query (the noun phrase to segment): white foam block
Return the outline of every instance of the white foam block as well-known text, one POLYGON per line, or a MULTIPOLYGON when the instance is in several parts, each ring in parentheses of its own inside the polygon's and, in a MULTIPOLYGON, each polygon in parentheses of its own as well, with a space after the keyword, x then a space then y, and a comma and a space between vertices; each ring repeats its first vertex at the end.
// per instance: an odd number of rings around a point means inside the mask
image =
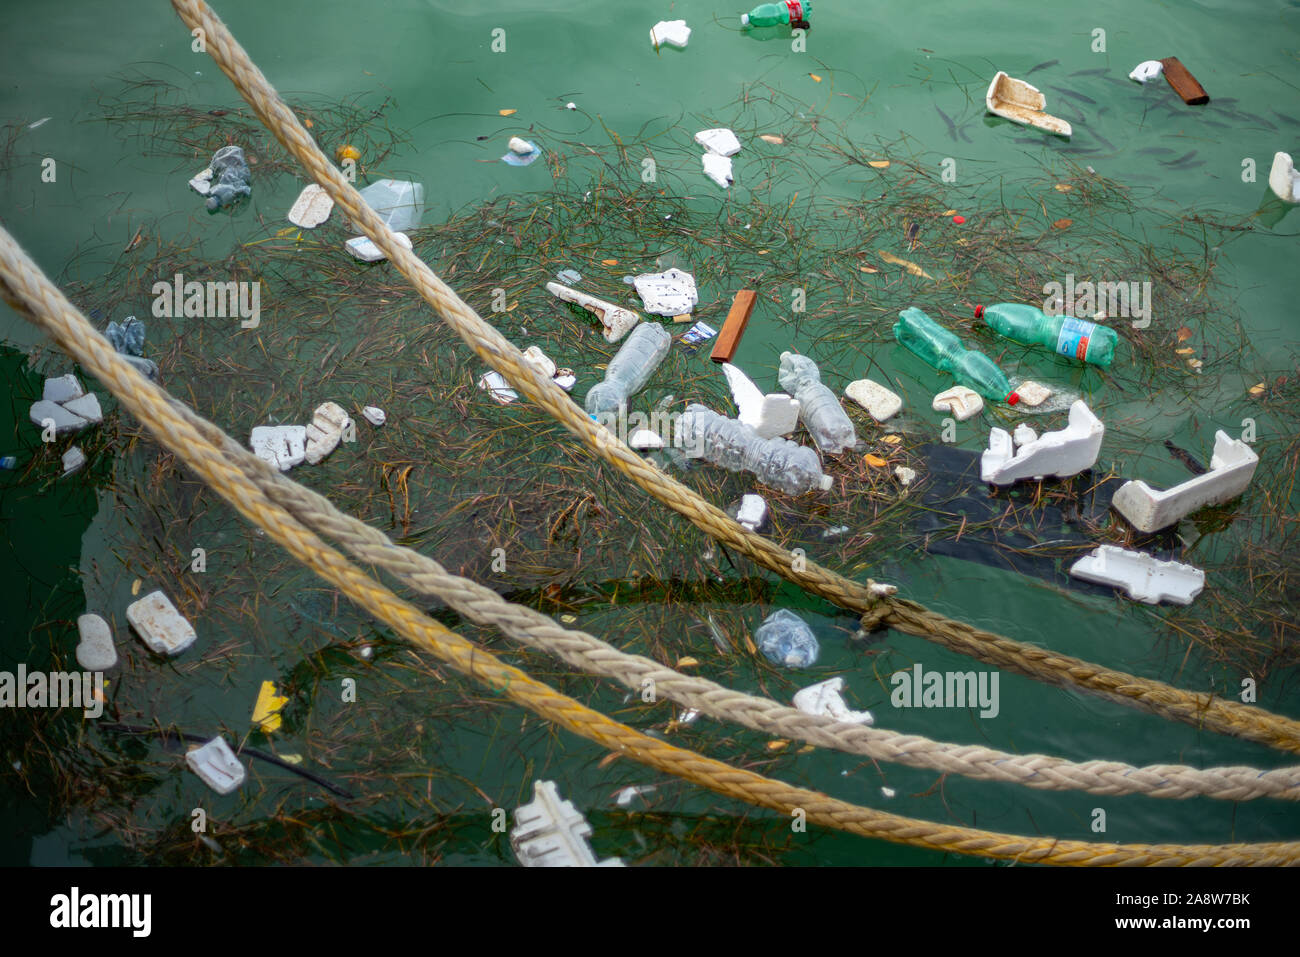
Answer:
POLYGON ((724 189, 733 184, 734 180, 731 158, 713 153, 706 153, 701 157, 704 174, 724 189))
POLYGON ((738 420, 754 429, 761 438, 767 439, 791 434, 798 427, 799 402, 784 393, 763 394, 748 376, 737 367, 729 363, 722 363, 722 368, 738 410, 738 420))
POLYGON ((320 185, 313 183, 304 188, 290 210, 287 217, 292 224, 304 228, 314 228, 325 222, 332 212, 334 201, 320 185))
POLYGON ((1300 202, 1300 176, 1295 169, 1293 160, 1289 153, 1279 151, 1275 155, 1269 178, 1269 185, 1273 192, 1283 201, 1294 204, 1300 202))
POLYGON ((982 411, 984 404, 983 398, 979 394, 964 386, 955 386, 935 396, 932 402, 932 410, 942 412, 949 412, 959 421, 965 421, 982 411))
POLYGON ((883 422, 895 415, 902 409, 902 398, 884 386, 869 379, 861 379, 850 383, 846 388, 845 396, 861 405, 878 422, 883 422))
MULTIPOLYGON (((362 261, 369 262, 377 262, 387 258, 380 248, 368 237, 360 236, 349 240, 345 243, 345 247, 351 255, 362 261)), ((404 232, 395 232, 396 240, 408 250, 412 248, 411 240, 404 232)))
POLYGON ((304 461, 306 457, 307 428, 299 425, 282 425, 280 426, 260 426, 253 429, 250 436, 250 448, 256 455, 282 471, 286 471, 304 461))
POLYGON ((1074 475, 1095 464, 1104 434, 1104 426, 1081 399, 1070 407, 1069 423, 1066 429, 1047 433, 1014 449, 1012 438, 1005 430, 998 428, 991 429, 989 445, 981 457, 981 476, 983 481, 998 485, 1007 485, 1026 478, 1041 479, 1048 476, 1064 477, 1074 475))
POLYGON ((1018 385, 1014 390, 1019 397, 1020 403, 1030 407, 1038 407, 1055 392, 1048 387, 1033 381, 1027 380, 1018 385))
POLYGON ((228 794, 240 787, 245 779, 245 769, 235 754, 221 737, 217 737, 198 748, 193 749, 186 754, 186 763, 207 785, 220 794, 228 794))
POLYGON ((159 590, 145 596, 127 607, 125 617, 150 650, 162 655, 177 655, 184 651, 195 642, 197 635, 190 623, 180 614, 166 594, 159 590))
POLYGON ((101 616, 93 614, 82 614, 77 621, 80 640, 76 650, 76 658, 80 666, 87 671, 107 671, 116 665, 118 658, 110 627, 101 616))
POLYGON ((1140 531, 1151 532, 1174 524, 1193 511, 1207 505, 1227 502, 1243 493, 1250 483, 1259 461, 1255 452, 1243 441, 1231 438, 1221 430, 1217 433, 1210 471, 1162 492, 1157 492, 1141 480, 1127 482, 1117 490, 1112 500, 1112 506, 1132 525, 1140 531))
POLYGON ((698 132, 694 138, 695 142, 704 147, 710 152, 722 156, 731 156, 740 151, 742 145, 733 131, 727 128, 717 128, 698 132))
POLYGON ((1095 583, 1109 585, 1123 590, 1132 599, 1151 604, 1167 601, 1187 606, 1204 588, 1205 576, 1202 570, 1189 565, 1171 561, 1161 561, 1143 552, 1127 550, 1104 544, 1074 563, 1070 570, 1071 576, 1095 583))
POLYGON ((668 21, 660 21, 649 31, 652 44, 656 47, 666 44, 670 44, 679 48, 686 48, 691 32, 684 19, 668 21))
POLYGON ((676 316, 689 314, 698 302, 698 294, 694 277, 689 273, 676 268, 671 268, 663 272, 636 276, 633 281, 634 288, 642 299, 645 311, 651 314, 665 316, 676 316))
POLYGON ((85 394, 82 386, 74 374, 70 373, 59 377, 45 378, 43 385, 43 400, 62 404, 81 397, 85 394))
POLYGON ((325 402, 314 410, 312 421, 306 428, 305 461, 309 464, 317 464, 338 446, 344 434, 352 425, 352 421, 346 411, 335 402, 325 402))
POLYGON ((386 413, 383 409, 372 406, 367 406, 362 408, 362 416, 372 425, 377 427, 385 424, 387 418, 386 413))
POLYGON ((533 345, 524 351, 523 356, 526 362, 544 377, 551 378, 556 374, 556 364, 543 352, 539 346, 533 345))
POLYGON ((755 494, 744 494, 737 515, 737 522, 752 531, 757 530, 766 520, 768 509, 766 501, 762 496, 755 494))

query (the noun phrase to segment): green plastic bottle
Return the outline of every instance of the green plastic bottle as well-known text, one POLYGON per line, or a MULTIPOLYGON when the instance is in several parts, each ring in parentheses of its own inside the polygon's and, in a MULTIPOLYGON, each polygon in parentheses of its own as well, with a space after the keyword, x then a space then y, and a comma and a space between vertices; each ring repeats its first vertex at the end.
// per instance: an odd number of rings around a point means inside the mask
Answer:
POLYGON ((931 366, 950 373, 960 384, 972 389, 987 399, 1015 404, 1019 401, 1019 395, 1011 391, 1009 382, 1005 375, 993 361, 981 353, 964 347, 956 335, 942 327, 920 309, 913 307, 900 313, 899 319, 894 328, 895 338, 903 345, 931 366))
POLYGON ((755 27, 766 27, 806 21, 811 12, 812 0, 783 0, 783 2, 760 4, 748 14, 742 15, 741 20, 742 28, 755 27))
POLYGON ((1104 325, 1063 315, 1051 316, 1034 306, 1025 304, 999 304, 990 306, 976 306, 974 318, 984 320, 988 326, 1001 335, 1021 343, 1045 345, 1061 355, 1095 364, 1104 368, 1110 366, 1119 340, 1114 330, 1104 325))

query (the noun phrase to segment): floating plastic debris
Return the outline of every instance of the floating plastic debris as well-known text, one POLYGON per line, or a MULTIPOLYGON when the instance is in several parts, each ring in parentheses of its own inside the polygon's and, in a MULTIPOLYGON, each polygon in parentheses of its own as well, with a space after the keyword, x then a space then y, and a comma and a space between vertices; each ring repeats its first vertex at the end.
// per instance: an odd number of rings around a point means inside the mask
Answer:
POLYGON ((593 829, 571 802, 560 798, 556 785, 551 781, 539 780, 534 782, 534 800, 514 811, 515 824, 510 833, 510 844, 520 864, 526 867, 580 866, 624 866, 619 858, 611 858, 598 862, 587 841, 593 829))
POLYGON ((917 478, 917 472, 909 467, 903 466, 898 466, 894 469, 894 473, 904 487, 910 486, 917 478))
POLYGON ((762 394, 756 385, 737 367, 729 363, 723 363, 722 368, 739 411, 738 420, 752 428, 764 439, 788 435, 798 426, 799 402, 784 393, 762 394))
POLYGON ((1035 87, 1024 81, 1010 77, 1000 70, 994 77, 986 93, 986 106, 989 112, 1017 123, 1032 126, 1045 131, 1068 137, 1072 134, 1072 127, 1067 121, 1044 112, 1046 104, 1045 96, 1035 87))
POLYGON ((809 626, 795 614, 784 608, 765 618, 763 624, 754 632, 754 640, 760 651, 774 664, 794 669, 809 667, 815 663, 819 655, 820 648, 816 638, 809 626))
POLYGON ((214 154, 210 167, 212 174, 210 187, 206 195, 206 206, 209 211, 214 211, 225 206, 233 205, 239 198, 251 196, 250 173, 241 146, 229 145, 220 149, 214 154))
POLYGON ((718 331, 708 324, 702 321, 697 321, 683 335, 681 341, 688 345, 697 345, 718 335, 718 331))
MULTIPOLYGON (((377 262, 387 258, 379 246, 366 236, 360 236, 346 241, 345 247, 349 253, 358 259, 367 262, 377 262)), ((412 249, 412 242, 404 232, 395 232, 395 236, 399 244, 408 249, 412 249)))
POLYGON ((855 711, 848 708, 842 696, 846 681, 841 677, 835 677, 802 689, 793 696, 793 704, 799 710, 808 714, 830 716, 842 722, 869 725, 874 724, 874 719, 869 711, 855 711))
POLYGON ((1071 576, 1095 583, 1109 585, 1121 589, 1132 599, 1150 604, 1166 601, 1187 606, 1204 589, 1205 575, 1202 569, 1172 561, 1161 561, 1143 552, 1127 550, 1115 546, 1103 545, 1074 563, 1068 572, 1071 576))
POLYGON ((1014 449, 1012 437, 1002 428, 992 428, 988 446, 981 458, 981 479, 997 485, 1007 485, 1026 478, 1041 479, 1048 476, 1065 477, 1077 474, 1095 464, 1104 434, 1104 426, 1083 401, 1078 399, 1071 407, 1067 429, 1049 432, 1014 449))
POLYGON ((252 723, 258 725, 261 731, 269 734, 281 728, 282 718, 280 712, 288 702, 289 698, 278 694, 275 682, 265 679, 261 684, 251 717, 252 723))
POLYGON ((690 313, 699 300, 694 276, 674 267, 660 273, 645 274, 634 277, 633 286, 642 299, 645 311, 649 314, 672 317, 690 313))
POLYGON ((43 386, 43 400, 61 404, 80 397, 85 394, 83 387, 74 374, 67 374, 59 377, 45 378, 43 386))
POLYGON ((1163 64, 1157 60, 1148 60, 1138 64, 1128 75, 1131 80, 1144 84, 1157 77, 1163 73, 1163 64))
POLYGON ((572 269, 564 269, 556 274, 556 278, 562 283, 571 286, 581 282, 582 278, 581 274, 572 269))
POLYGON ((311 183, 304 188, 290 210, 287 216, 289 222, 302 228, 314 228, 322 224, 330 217, 334 204, 333 200, 320 184, 311 183))
POLYGON ((399 233, 411 228, 418 227, 424 211, 425 195, 423 184, 383 178, 359 191, 360 195, 392 230, 399 233))
POLYGON ((603 381, 593 386, 584 398, 584 407, 589 414, 600 415, 616 413, 621 406, 625 406, 632 395, 640 391, 669 352, 672 341, 671 335, 664 327, 652 322, 642 322, 630 335, 606 367, 603 381))
POLYGON ((80 447, 74 446, 62 454, 61 459, 63 471, 61 476, 67 476, 75 473, 81 470, 85 465, 87 461, 86 455, 80 447))
POLYGON ((720 156, 729 157, 740 151, 742 147, 740 142, 733 131, 727 128, 715 128, 701 131, 695 134, 694 139, 696 143, 704 147, 710 152, 720 156))
POLYGON ((688 43, 691 31, 684 19, 668 21, 659 21, 650 31, 650 38, 653 46, 657 48, 665 44, 669 44, 679 48, 685 48, 688 43))
POLYGON ((478 387, 486 391, 496 401, 501 404, 508 404, 518 399, 518 394, 501 374, 493 370, 482 375, 478 381, 478 387))
POLYGON ((730 187, 734 182, 732 162, 731 158, 712 153, 706 153, 701 158, 704 173, 719 186, 725 189, 730 187))
POLYGON ((981 412, 984 406, 983 398, 976 392, 964 386, 955 386, 936 395, 932 401, 932 410, 940 412, 947 412, 951 414, 959 421, 966 421, 981 412))
POLYGON ((555 282, 548 282, 545 288, 559 299, 575 304, 597 316, 604 326, 604 335, 607 342, 617 342, 640 321, 639 315, 632 311, 555 282))
POLYGON ((1020 403, 1028 407, 1038 407, 1055 393, 1048 387, 1030 380, 1025 380, 1015 387, 1015 391, 1020 397, 1020 403))
POLYGON ((766 521, 768 513, 768 507, 766 501, 762 496, 755 494, 744 494, 736 515, 736 519, 739 524, 751 531, 757 531, 766 521))
POLYGON ((354 426, 350 417, 342 407, 333 402, 326 402, 315 408, 312 420, 306 428, 305 461, 309 464, 317 464, 338 446, 344 434, 354 426))
POLYGON ((639 451, 662 449, 666 443, 658 433, 648 429, 640 429, 633 432, 628 438, 628 445, 633 449, 639 451))
POLYGON ((212 183, 213 171, 210 167, 197 174, 188 181, 188 185, 202 196, 207 196, 211 189, 212 183))
POLYGON ((902 398, 884 386, 869 379, 861 379, 850 383, 845 390, 845 396, 861 405, 877 422, 884 422, 898 413, 902 406, 902 398))
POLYGON ((89 427, 90 423, 83 418, 65 409, 60 405, 51 401, 41 400, 32 404, 29 413, 30 420, 39 428, 44 429, 46 421, 53 422, 56 437, 77 432, 89 427))
POLYGON ((779 383, 798 402, 800 420, 820 450, 827 454, 838 454, 846 448, 852 448, 858 443, 855 428, 835 393, 821 382, 821 373, 816 363, 809 357, 785 351, 780 355, 779 383))
POLYGON ((530 165, 540 157, 543 151, 533 143, 518 137, 512 137, 508 144, 508 152, 501 157, 501 161, 513 166, 521 167, 530 165))
POLYGON ((63 403, 63 408, 67 411, 84 419, 91 424, 97 424, 103 421, 103 415, 98 398, 93 392, 80 397, 63 403))
POLYGON ((260 458, 282 471, 286 471, 306 460, 306 452, 307 430, 305 426, 295 425, 281 425, 279 426, 260 426, 253 429, 250 436, 250 448, 260 458))
POLYGON ((1300 176, 1295 169, 1294 163, 1290 154, 1279 151, 1275 155, 1269 178, 1269 184, 1274 194, 1284 201, 1292 204, 1300 203, 1300 176))
POLYGON ((531 346, 523 352, 523 359, 544 377, 551 378, 556 374, 556 365, 549 357, 545 355, 539 346, 531 346))
POLYGON ((245 769, 235 754, 221 737, 216 737, 201 747, 188 751, 185 760, 190 769, 218 794, 228 794, 239 788, 245 780, 245 769))
POLYGON ((130 604, 126 610, 126 618, 149 649, 159 654, 173 656, 182 653, 196 641, 197 635, 190 623, 181 615, 164 592, 157 590, 130 604))
POLYGON ((145 324, 135 316, 127 316, 120 325, 114 321, 110 321, 105 331, 105 336, 110 342, 118 353, 128 356, 138 357, 142 355, 146 334, 145 324))
POLYGON ((1134 528, 1144 532, 1152 532, 1176 523, 1187 515, 1203 506, 1227 502, 1242 494, 1251 482, 1259 460, 1257 455, 1247 443, 1230 437, 1220 429, 1216 436, 1210 470, 1163 492, 1157 492, 1141 480, 1127 482, 1116 491, 1111 504, 1134 528))
POLYGON ((384 425, 387 419, 386 413, 382 408, 371 406, 367 406, 362 408, 362 416, 372 425, 378 427, 384 425))

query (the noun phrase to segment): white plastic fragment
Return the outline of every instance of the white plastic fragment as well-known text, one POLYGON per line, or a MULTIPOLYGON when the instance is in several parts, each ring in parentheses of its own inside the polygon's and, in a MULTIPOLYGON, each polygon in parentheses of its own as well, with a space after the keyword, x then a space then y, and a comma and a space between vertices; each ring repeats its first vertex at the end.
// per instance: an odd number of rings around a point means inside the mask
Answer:
POLYGON ((1249 485, 1258 464, 1258 456, 1247 443, 1230 437, 1220 429, 1217 433, 1209 471, 1163 492, 1156 491, 1140 480, 1127 482, 1116 491, 1111 504, 1133 527, 1144 532, 1152 532, 1176 523, 1190 513, 1204 506, 1226 502, 1242 494, 1249 485))
POLYGON ((534 785, 534 800, 514 811, 515 824, 510 833, 511 846, 521 865, 527 867, 569 866, 624 866, 619 858, 611 858, 598 862, 588 843, 592 828, 570 801, 561 799, 553 781, 537 780, 534 785))
POLYGON ((577 103, 571 101, 565 104, 565 108, 569 110, 577 110, 577 103))
POLYGON ((880 789, 883 796, 888 799, 892 799, 896 796, 896 792, 894 789, 884 786, 880 789))
POLYGON ((48 419, 53 423, 56 436, 80 431, 88 427, 90 423, 83 418, 67 410, 63 406, 51 401, 41 400, 32 404, 29 414, 31 421, 41 429, 47 428, 45 424, 48 419))
POLYGON ((651 314, 663 316, 675 316, 689 314, 698 302, 698 294, 694 277, 689 273, 676 268, 671 268, 660 273, 644 274, 634 277, 633 285, 643 302, 645 311, 651 314))
POLYGON ((1073 577, 1122 589, 1132 599, 1150 604, 1166 601, 1187 606, 1204 589, 1205 575, 1202 570, 1189 565, 1171 561, 1161 561, 1148 554, 1103 544, 1073 564, 1069 572, 1073 577))
POLYGON ((1091 467, 1097 460, 1104 433, 1104 425, 1091 411, 1083 400, 1076 400, 1070 409, 1067 429, 1047 433, 1015 449, 1010 435, 1004 429, 992 428, 988 446, 981 458, 981 476, 983 481, 998 485, 1007 485, 1026 478, 1041 479, 1048 476, 1064 477, 1073 475, 1091 467))
MULTIPOLYGON (((376 262, 386 259, 386 255, 369 237, 361 236, 346 241, 345 248, 356 259, 367 262, 376 262)), ((398 242, 407 249, 411 249, 412 245, 408 236, 401 231, 395 233, 398 242)))
POLYGON ((1129 74, 1130 79, 1143 84, 1160 76, 1163 72, 1163 64, 1157 60, 1150 60, 1139 63, 1129 74))
POLYGON ((894 473, 904 487, 910 486, 917 476, 917 472, 909 467, 903 466, 898 466, 894 469, 894 473))
POLYGON ((190 769, 218 794, 228 794, 240 787, 245 779, 245 770, 241 762, 222 737, 218 736, 201 747, 188 751, 185 760, 190 769))
POLYGON ((1269 185, 1273 192, 1283 201, 1294 204, 1300 202, 1300 174, 1296 171, 1293 160, 1290 154, 1279 151, 1275 155, 1269 178, 1269 185))
POLYGON ((732 185, 734 181, 731 158, 712 153, 706 153, 701 157, 704 173, 719 186, 725 189, 732 185))
POLYGON ((362 416, 372 425, 377 427, 385 424, 387 418, 386 413, 383 409, 372 406, 367 406, 362 408, 362 416))
POLYGON ((696 143, 706 148, 709 152, 726 157, 732 156, 742 148, 741 143, 732 130, 725 128, 715 128, 701 131, 695 134, 694 139, 696 143))
POLYGON ((754 429, 761 438, 768 439, 793 433, 798 425, 799 402, 784 393, 762 394, 756 385, 741 369, 729 363, 721 363, 739 413, 738 420, 754 429))
POLYGON ((535 149, 535 145, 519 137, 515 136, 508 141, 508 148, 517 155, 526 155, 532 153, 535 149))
POLYGON ((43 400, 62 404, 81 397, 85 394, 84 389, 74 374, 70 373, 59 377, 45 378, 43 386, 43 400))
POLYGON ((1018 447, 1036 441, 1038 437, 1034 429, 1024 423, 1017 425, 1012 435, 1013 439, 1014 445, 1018 447))
MULTIPOLYGON (((653 792, 657 789, 655 785, 637 785, 626 787, 620 790, 616 797, 616 804, 621 807, 628 807, 636 797, 653 792)), ((695 718, 687 720, 679 719, 679 723, 691 723, 695 718)), ((691 712, 683 712, 683 717, 691 712)), ((697 718, 699 712, 693 712, 697 718)))
POLYGON ((747 493, 743 495, 736 518, 738 523, 751 531, 755 531, 762 526, 767 517, 768 507, 764 498, 760 495, 747 493))
POLYGON ((83 396, 62 403, 64 409, 86 420, 91 424, 97 424, 103 421, 103 413, 97 397, 94 393, 89 393, 83 396))
POLYGON ((419 225, 424 211, 424 186, 420 183, 387 179, 382 179, 360 190, 360 195, 392 230, 400 232, 419 225))
POLYGON ((571 391, 576 383, 576 376, 572 369, 563 368, 557 370, 554 377, 556 384, 566 392, 571 391))
POLYGON ((565 269, 557 272, 556 277, 560 283, 570 286, 574 285, 582 280, 581 274, 572 269, 565 269))
POLYGON ((843 677, 835 677, 802 689, 794 695, 793 702, 797 709, 808 714, 829 716, 846 723, 872 725, 875 721, 869 711, 853 711, 848 708, 842 696, 845 685, 843 677))
POLYGON ((526 349, 523 353, 524 360, 544 377, 551 378, 556 374, 556 365, 550 358, 546 356, 539 346, 534 345, 526 349))
POLYGON ((482 375, 478 381, 478 387, 486 391, 496 401, 501 404, 507 404, 514 401, 518 398, 518 394, 501 374, 493 370, 482 375))
POLYGON ((332 212, 334 201, 320 184, 311 183, 304 188, 290 210, 287 216, 289 222, 302 228, 314 228, 325 222, 332 212))
POLYGON ((604 336, 607 342, 616 342, 621 338, 640 321, 640 317, 633 311, 613 304, 556 282, 548 282, 545 288, 559 299, 573 303, 596 315, 601 321, 604 327, 604 336))
POLYGON ((197 636, 192 626, 178 611, 164 592, 157 590, 128 605, 125 615, 128 621, 150 650, 163 655, 178 655, 194 643, 197 636))
POLYGON ((317 464, 338 446, 344 434, 352 425, 352 421, 346 411, 335 402, 325 402, 314 410, 312 421, 306 428, 305 461, 309 464, 317 464))
POLYGON ((1011 121, 1069 137, 1073 134, 1071 125, 1065 120, 1045 113, 1046 100, 1043 94, 1035 87, 1023 80, 1011 77, 1000 70, 992 80, 986 92, 986 107, 988 111, 1011 121))
POLYGON ((109 624, 100 616, 95 614, 84 614, 78 617, 77 623, 80 640, 75 652, 78 663, 85 671, 98 672, 107 671, 117 664, 118 657, 109 624))
POLYGON ((649 429, 637 429, 628 438, 628 445, 633 449, 639 451, 662 449, 665 444, 661 435, 649 429))
POLYGON ((207 196, 211 190, 213 171, 211 168, 207 168, 189 180, 188 185, 202 196, 207 196))
POLYGON ((983 398, 979 394, 964 386, 955 386, 935 396, 932 402, 932 410, 942 412, 949 412, 959 421, 966 421, 980 412, 984 406, 983 398))
POLYGON ((61 455, 61 460, 63 468, 62 475, 67 476, 75 473, 85 466, 87 459, 85 453, 77 446, 73 446, 61 455))
POLYGON ((281 425, 279 426, 260 426, 253 429, 250 436, 250 448, 256 455, 282 471, 286 471, 306 460, 307 428, 299 425, 281 425))
POLYGON ((684 19, 668 21, 659 21, 650 31, 650 37, 652 44, 657 48, 666 43, 684 49, 688 43, 691 32, 684 19))
POLYGON ((883 422, 895 415, 902 409, 902 398, 884 386, 870 379, 861 379, 850 383, 845 390, 845 395, 868 411, 875 421, 883 422))
POLYGON ((1020 399, 1020 403, 1028 407, 1037 407, 1054 394, 1054 390, 1031 380, 1026 380, 1014 388, 1020 399))

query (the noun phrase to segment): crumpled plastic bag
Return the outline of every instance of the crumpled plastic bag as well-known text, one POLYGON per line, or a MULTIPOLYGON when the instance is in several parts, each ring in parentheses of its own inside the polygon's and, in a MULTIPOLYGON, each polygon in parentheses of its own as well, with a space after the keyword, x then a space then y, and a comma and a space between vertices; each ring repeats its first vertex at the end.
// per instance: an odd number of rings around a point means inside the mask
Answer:
POLYGON ((251 188, 249 182, 251 175, 241 147, 232 145, 220 148, 214 155, 211 163, 212 175, 212 184, 205 204, 209 211, 232 205, 238 198, 251 195, 251 188))
POLYGON ((105 335, 118 353, 130 356, 142 356, 146 333, 144 323, 134 316, 128 316, 121 325, 113 321, 109 322, 105 335))

